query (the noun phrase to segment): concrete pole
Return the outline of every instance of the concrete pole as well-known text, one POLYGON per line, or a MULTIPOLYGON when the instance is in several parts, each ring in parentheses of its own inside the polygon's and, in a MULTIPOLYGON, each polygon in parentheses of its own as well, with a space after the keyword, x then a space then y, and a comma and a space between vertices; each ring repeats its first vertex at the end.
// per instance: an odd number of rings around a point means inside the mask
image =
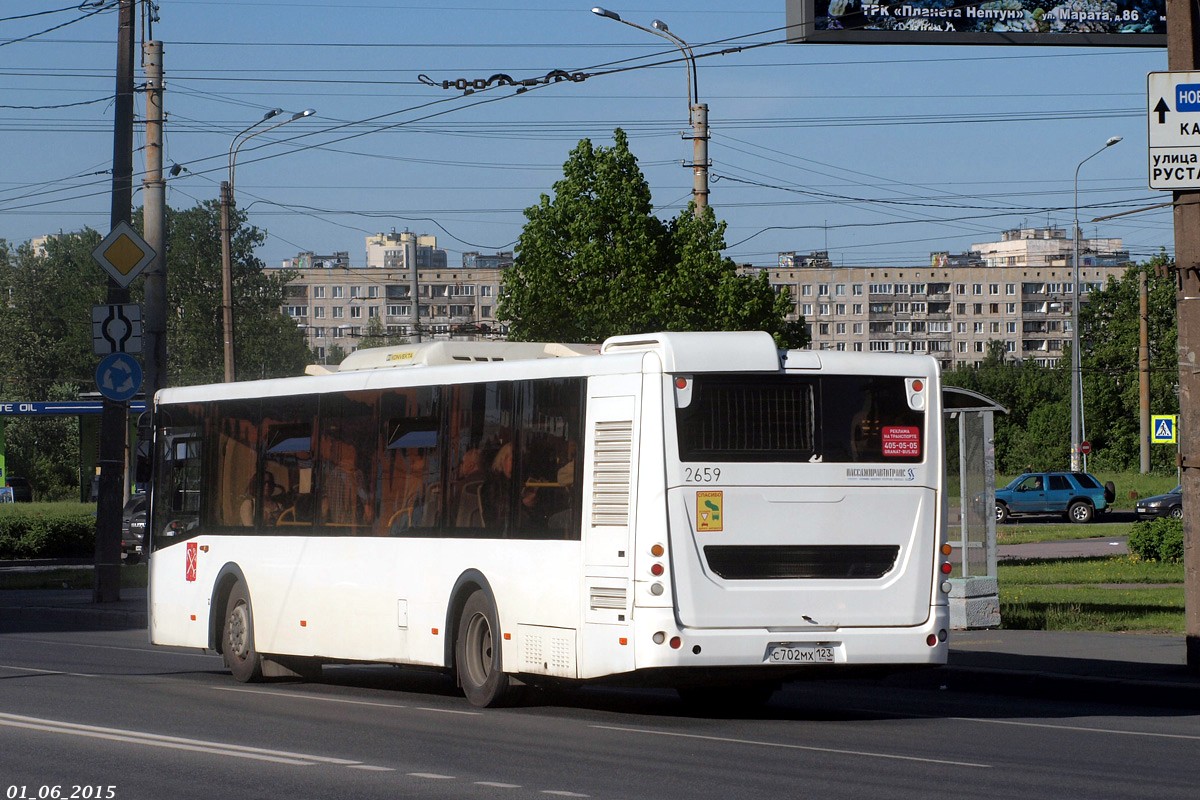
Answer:
POLYGON ((1150 473, 1150 371, 1148 321, 1148 278, 1146 270, 1142 269, 1139 273, 1139 339, 1138 362, 1139 384, 1139 450, 1141 475, 1150 473))
POLYGON ((695 214, 699 215, 704 208, 708 207, 709 190, 708 171, 709 162, 708 149, 708 105, 701 103, 696 103, 691 108, 694 154, 692 167, 694 175, 693 194, 695 205, 695 214))
MULTIPOLYGON (((167 299, 166 295, 167 263, 165 183, 163 176, 163 91, 163 50, 161 41, 150 41, 143 46, 146 77, 146 176, 143 182, 143 237, 157 255, 145 271, 143 315, 143 355, 145 382, 144 394, 149 409, 157 390, 166 386, 166 319, 167 299)), ((148 444, 149 427, 138 434, 148 444)))
POLYGON ((231 232, 230 214, 232 201, 232 190, 229 181, 222 181, 220 188, 220 222, 222 270, 222 318, 223 342, 224 382, 231 382, 235 381, 234 366, 232 288, 231 232))
MULTIPOLYGON (((1191 671, 1200 673, 1200 452, 1200 296, 1200 190, 1173 192, 1178 329, 1180 433, 1178 458, 1184 499, 1185 636, 1186 664, 1191 671)), ((1196 71, 1200 58, 1200 12, 1195 4, 1186 0, 1167 0, 1168 24, 1168 66, 1171 71, 1196 71)))

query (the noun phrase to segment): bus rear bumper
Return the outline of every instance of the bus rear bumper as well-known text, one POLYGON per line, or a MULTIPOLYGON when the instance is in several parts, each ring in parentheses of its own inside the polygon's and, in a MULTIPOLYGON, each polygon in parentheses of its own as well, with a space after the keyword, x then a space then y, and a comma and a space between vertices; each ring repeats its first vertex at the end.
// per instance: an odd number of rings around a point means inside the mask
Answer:
POLYGON ((680 628, 669 610, 659 616, 656 609, 639 609, 637 621, 637 669, 688 667, 712 668, 733 667, 793 668, 797 671, 864 666, 943 666, 947 661, 950 620, 947 606, 934 606, 926 622, 920 626, 876 628, 869 627, 825 628, 819 630, 746 628, 732 629, 680 628))

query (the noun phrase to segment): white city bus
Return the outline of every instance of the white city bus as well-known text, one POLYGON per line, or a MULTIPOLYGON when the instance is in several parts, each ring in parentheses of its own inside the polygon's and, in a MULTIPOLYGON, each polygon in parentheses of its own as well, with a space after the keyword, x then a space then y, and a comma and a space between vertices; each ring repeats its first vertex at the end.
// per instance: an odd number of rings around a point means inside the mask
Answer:
POLYGON ((512 701, 523 684, 595 681, 675 686, 686 696, 765 700, 782 679, 848 673, 853 667, 944 664, 949 623, 941 396, 937 363, 927 356, 782 351, 762 332, 667 333, 614 337, 599 347, 497 343, 442 342, 358 351, 333 374, 161 390, 156 399, 150 571, 150 632, 153 643, 220 651, 237 680, 319 672, 325 662, 374 662, 426 666, 451 671, 472 703, 485 707, 512 701))

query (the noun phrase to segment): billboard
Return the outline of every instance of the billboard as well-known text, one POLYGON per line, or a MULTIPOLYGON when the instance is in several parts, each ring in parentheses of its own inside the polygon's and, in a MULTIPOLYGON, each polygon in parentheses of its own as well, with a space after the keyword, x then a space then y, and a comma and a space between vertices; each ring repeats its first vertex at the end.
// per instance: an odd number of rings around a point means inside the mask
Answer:
POLYGON ((1013 44, 1022 45, 1166 47, 1166 0, 891 0, 785 0, 789 42, 813 42, 874 44, 1013 44))

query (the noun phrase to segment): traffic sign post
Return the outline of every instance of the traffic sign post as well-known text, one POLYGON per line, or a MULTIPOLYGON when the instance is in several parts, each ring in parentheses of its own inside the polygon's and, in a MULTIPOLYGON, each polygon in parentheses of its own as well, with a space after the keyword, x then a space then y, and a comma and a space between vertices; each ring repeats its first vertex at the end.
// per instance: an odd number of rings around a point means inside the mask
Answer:
POLYGON ((1200 189, 1200 72, 1152 72, 1147 75, 1149 166, 1149 185, 1151 189, 1168 190, 1183 190, 1200 189))

